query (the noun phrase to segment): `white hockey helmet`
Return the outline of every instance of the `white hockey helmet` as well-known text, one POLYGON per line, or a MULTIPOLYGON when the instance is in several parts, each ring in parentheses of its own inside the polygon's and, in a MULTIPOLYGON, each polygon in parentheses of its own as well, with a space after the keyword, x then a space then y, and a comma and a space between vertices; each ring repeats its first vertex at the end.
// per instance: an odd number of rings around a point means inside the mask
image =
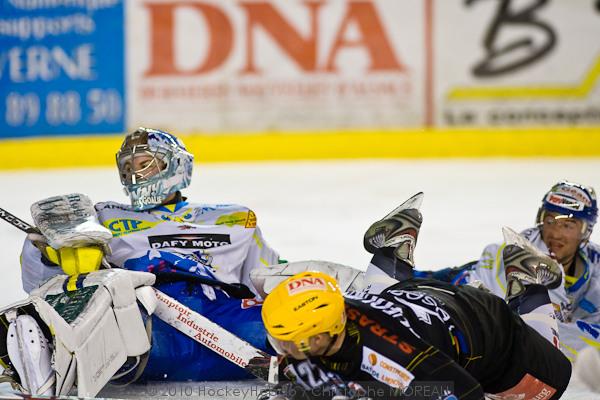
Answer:
POLYGON ((117 165, 122 183, 126 194, 130 197, 133 208, 137 210, 146 210, 161 204, 172 194, 188 186, 191 181, 194 156, 189 153, 181 140, 165 131, 141 127, 126 136, 116 156, 117 165))

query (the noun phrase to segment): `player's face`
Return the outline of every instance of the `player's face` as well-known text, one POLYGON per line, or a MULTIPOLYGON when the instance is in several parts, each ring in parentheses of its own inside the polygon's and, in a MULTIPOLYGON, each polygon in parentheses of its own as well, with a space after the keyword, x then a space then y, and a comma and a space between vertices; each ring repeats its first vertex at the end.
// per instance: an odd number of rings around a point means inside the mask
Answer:
POLYGON ((303 360, 307 358, 306 354, 304 352, 300 351, 296 344, 290 341, 278 341, 279 347, 277 352, 286 356, 290 356, 297 360, 303 360))
POLYGON ((284 341, 275 339, 271 337, 270 340, 273 346, 279 354, 290 356, 297 360, 303 360, 307 358, 307 355, 312 356, 322 356, 328 348, 332 339, 330 335, 326 334, 320 334, 311 337, 309 340, 309 348, 305 351, 301 351, 295 343, 291 341, 284 341))
POLYGON ((559 262, 564 265, 572 260, 577 251, 583 236, 583 222, 580 220, 561 215, 557 213, 547 213, 544 217, 542 223, 542 237, 545 244, 559 262))
POLYGON ((164 162, 160 160, 151 154, 145 153, 135 153, 125 161, 122 171, 126 180, 134 183, 146 180, 159 173, 165 166, 164 162))

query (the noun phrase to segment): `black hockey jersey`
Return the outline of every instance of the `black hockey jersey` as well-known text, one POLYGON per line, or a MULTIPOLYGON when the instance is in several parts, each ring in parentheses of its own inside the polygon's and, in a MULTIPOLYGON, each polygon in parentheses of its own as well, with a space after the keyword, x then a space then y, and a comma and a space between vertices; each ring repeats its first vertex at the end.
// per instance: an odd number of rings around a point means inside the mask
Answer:
POLYGON ((308 392, 308 397, 319 398, 324 388, 347 395, 347 391, 373 398, 458 399, 484 399, 484 392, 493 393, 519 394, 523 387, 533 387, 534 394, 545 393, 548 399, 564 390, 570 377, 570 364, 561 353, 523 322, 520 317, 512 312, 501 298, 470 287, 457 287, 434 280, 411 279, 392 286, 379 295, 349 292, 346 296, 347 328, 342 348, 333 356, 312 358, 304 361, 290 360, 284 371, 308 392), (523 355, 526 346, 539 353, 529 357, 523 355), (515 356, 522 356, 522 363, 516 364, 515 356), (554 363, 561 368, 548 367, 547 363, 554 363), (565 367, 564 373, 554 373, 565 367))

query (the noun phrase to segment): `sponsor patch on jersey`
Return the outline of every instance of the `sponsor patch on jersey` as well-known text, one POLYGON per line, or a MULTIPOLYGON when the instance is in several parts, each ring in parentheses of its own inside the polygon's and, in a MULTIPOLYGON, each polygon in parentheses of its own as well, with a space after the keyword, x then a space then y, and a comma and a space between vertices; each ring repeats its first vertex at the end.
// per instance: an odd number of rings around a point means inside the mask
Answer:
POLYGON ((231 244, 231 239, 229 234, 222 234, 208 233, 206 234, 181 234, 167 235, 149 236, 148 239, 150 245, 153 249, 172 248, 183 248, 187 249, 191 248, 208 249, 229 245, 231 244))
POLYGON ((102 203, 97 203, 95 206, 96 211, 111 210, 117 209, 119 210, 128 211, 132 211, 132 207, 128 205, 116 203, 108 202, 100 202, 102 203))
POLYGON ((107 228, 112 232, 113 237, 117 237, 124 236, 129 234, 146 230, 150 229, 154 227, 161 222, 153 222, 134 219, 120 218, 118 219, 111 219, 103 221, 103 225, 107 228))
MULTIPOLYGON (((404 341, 399 339, 399 336, 380 325, 380 323, 371 318, 368 317, 359 310, 348 305, 346 305, 346 313, 349 320, 357 322, 358 325, 365 328, 368 327, 371 333, 396 346, 403 352, 410 355, 415 349, 415 347, 404 341)), ((382 309, 383 312, 391 316, 412 332, 416 337, 420 337, 414 331, 406 318, 403 314, 402 308, 395 307, 397 312, 393 309, 382 309)))
POLYGON ((490 399, 497 400, 527 399, 536 400, 541 400, 550 399, 557 390, 540 380, 529 374, 526 374, 518 384, 512 388, 500 393, 492 394, 486 394, 490 399))
POLYGON ((392 360, 364 345, 361 366, 361 370, 364 371, 372 376, 377 380, 384 383, 389 386, 394 388, 401 389, 406 388, 414 380, 414 375, 399 364, 392 360))
POLYGON ((240 305, 241 309, 247 309, 252 307, 261 306, 262 306, 263 302, 263 300, 256 298, 244 298, 246 299, 242 299, 240 305))
POLYGON ((225 225, 231 227, 237 225, 242 226, 246 228, 256 228, 256 215, 251 211, 243 212, 234 212, 236 213, 222 215, 216 220, 215 225, 225 225))
POLYGON ((186 230, 192 230, 198 227, 190 225, 185 225, 185 224, 183 225, 178 225, 178 229, 181 230, 185 231, 186 230))
POLYGON ((248 228, 256 228, 257 224, 257 221, 255 213, 253 211, 249 210, 245 227, 248 228))
POLYGON ((321 278, 313 277, 306 277, 290 281, 287 285, 288 294, 293 295, 307 291, 312 290, 319 290, 323 291, 326 290, 326 284, 321 278))

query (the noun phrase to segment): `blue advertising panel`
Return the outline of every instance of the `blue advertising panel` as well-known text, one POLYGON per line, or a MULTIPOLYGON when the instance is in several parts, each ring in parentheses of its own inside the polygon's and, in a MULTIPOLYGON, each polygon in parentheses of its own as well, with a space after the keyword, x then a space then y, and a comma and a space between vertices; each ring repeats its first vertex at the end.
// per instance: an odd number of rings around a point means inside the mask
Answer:
POLYGON ((124 0, 0 0, 0 138, 51 135, 68 135, 84 133, 110 133, 123 132, 125 128, 126 108, 124 81, 124 0))

